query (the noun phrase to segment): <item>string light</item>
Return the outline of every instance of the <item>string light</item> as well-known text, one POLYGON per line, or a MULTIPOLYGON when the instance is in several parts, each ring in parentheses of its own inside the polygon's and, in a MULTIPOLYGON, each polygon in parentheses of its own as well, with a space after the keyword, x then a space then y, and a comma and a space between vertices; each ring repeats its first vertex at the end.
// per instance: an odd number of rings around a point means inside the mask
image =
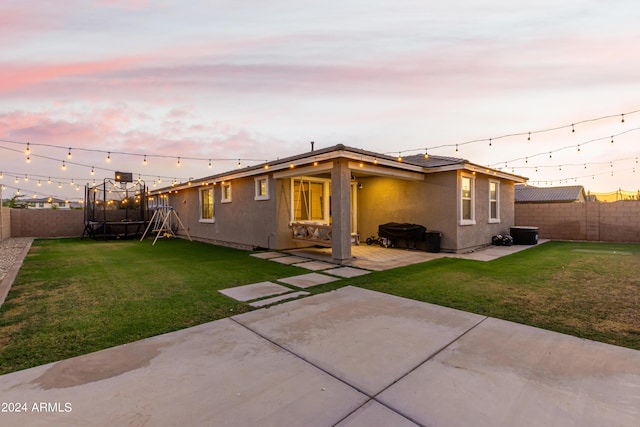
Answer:
POLYGON ((575 133, 575 129, 574 124, 571 125, 572 129, 572 133, 575 133))
POLYGON ((92 165, 90 174, 93 176, 95 173, 94 168, 92 165))
POLYGON ((241 164, 240 159, 238 159, 237 168, 241 168, 241 164))
POLYGON ((181 159, 179 156, 177 159, 177 166, 180 167, 181 165, 181 159))
POLYGON ((490 138, 489 141, 489 147, 493 146, 492 145, 492 138, 490 138))
POLYGON ((531 139, 531 132, 528 132, 527 142, 528 140, 528 143, 531 139))
MULTIPOLYGON (((427 159, 429 158, 428 150, 425 148, 424 158, 427 159)), ((374 159, 374 163, 377 163, 377 158, 375 161, 374 159)))
POLYGON ((625 121, 624 117, 624 113, 622 113, 621 116, 621 123, 624 123, 625 121))
POLYGON ((147 163, 147 159, 145 154, 143 160, 143 165, 145 165, 146 167, 147 163))
POLYGON ((64 160, 63 159, 61 169, 64 170, 66 170, 66 164, 64 160))
POLYGON ((106 161, 109 162, 111 161, 110 151, 109 153, 108 151, 106 161))
POLYGON ((30 144, 28 141, 26 144, 25 154, 29 155, 30 153, 30 144))
POLYGON ((72 158, 71 150, 70 146, 68 150, 67 158, 70 159, 72 158))
POLYGON ((611 144, 615 143, 614 142, 613 136, 611 136, 611 144))
POLYGON ((26 159, 26 163, 30 163, 31 160, 30 155, 27 155, 26 159))
POLYGON ((208 167, 208 168, 212 168, 211 158, 210 160, 209 158, 208 167))

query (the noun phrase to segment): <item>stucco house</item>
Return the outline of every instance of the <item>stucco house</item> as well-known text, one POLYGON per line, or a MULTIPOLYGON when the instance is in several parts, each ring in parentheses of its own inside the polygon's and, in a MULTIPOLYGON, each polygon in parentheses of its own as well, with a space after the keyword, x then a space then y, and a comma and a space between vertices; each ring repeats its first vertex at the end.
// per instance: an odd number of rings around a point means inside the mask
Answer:
POLYGON ((70 207, 69 202, 61 199, 49 197, 43 198, 34 198, 26 200, 27 206, 32 209, 69 209, 70 207))
POLYGON ((331 246, 333 258, 338 261, 350 259, 355 235, 363 238, 377 233, 379 225, 391 222, 419 224, 442 233, 441 250, 451 252, 461 252, 489 244, 493 235, 506 233, 514 223, 514 184, 525 182, 526 178, 475 164, 463 159, 419 154, 400 158, 341 145, 337 145, 286 158, 198 179, 171 187, 150 191, 149 204, 172 206, 192 238, 208 242, 249 248, 288 249, 316 245, 331 246))

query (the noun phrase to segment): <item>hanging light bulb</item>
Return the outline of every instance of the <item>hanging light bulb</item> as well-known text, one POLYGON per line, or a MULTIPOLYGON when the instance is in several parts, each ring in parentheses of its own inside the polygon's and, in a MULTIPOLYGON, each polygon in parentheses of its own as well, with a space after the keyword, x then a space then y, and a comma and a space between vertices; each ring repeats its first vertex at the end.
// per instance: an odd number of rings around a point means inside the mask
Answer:
POLYGON ((71 150, 70 146, 68 150, 67 158, 70 159, 72 158, 71 150))
POLYGON ((266 163, 265 162, 264 169, 267 170, 269 169, 269 165, 266 163))
POLYGON ((492 140, 490 137, 489 142, 489 147, 493 146, 492 145, 492 140))
POLYGON ((455 149, 456 152, 460 151, 458 149, 458 144, 456 144, 455 149))
POLYGON ((143 165, 145 165, 146 167, 147 163, 147 159, 145 154, 143 160, 143 165))
POLYGON ((581 150, 581 148, 579 144, 577 150, 579 153, 581 150))
POLYGON ((425 149, 424 158, 427 159, 429 158, 429 153, 428 155, 427 149, 425 149))
POLYGON ((41 182, 39 179, 37 182, 38 187, 39 186, 41 186, 41 182))
POLYGON ((92 166, 90 174, 93 175, 95 174, 94 167, 92 166))
POLYGON ((528 157, 525 158, 525 163, 528 164, 528 157))
POLYGON ((624 117, 624 113, 622 114, 621 115, 621 123, 624 123, 625 121, 624 117))
POLYGON ((58 183, 58 188, 62 188, 61 182, 58 183))
POLYGON ((28 141, 26 144, 25 154, 29 155, 30 153, 30 144, 28 141))
POLYGON ((550 151, 549 156, 550 160, 552 158, 552 154, 550 151))
POLYGON ((26 163, 30 163, 31 160, 30 155, 27 155, 26 159, 26 163))
POLYGON ((611 136, 611 142, 613 145, 614 141, 613 136, 611 136))
POLYGON ((19 183, 19 179, 16 175, 15 179, 15 183, 19 183))
POLYGON ((61 169, 64 170, 66 170, 66 164, 64 160, 63 159, 61 169))
POLYGON ((49 176, 47 183, 50 184, 51 184, 51 179, 49 176))
POLYGON ((572 133, 575 133, 574 123, 573 125, 572 123, 572 133))
POLYGON ((528 136, 527 141, 529 142, 531 139, 531 132, 528 132, 528 136))
POLYGON ((180 167, 181 165, 181 159, 179 156, 177 159, 177 166, 180 167))
POLYGON ((401 152, 399 152, 397 159, 398 162, 402 162, 403 158, 402 160, 401 152))
POLYGON ((237 167, 240 168, 241 168, 241 163, 239 158, 238 160, 237 167))
POLYGON ((211 158, 210 160, 209 158, 208 167, 208 168, 212 168, 211 158))
POLYGON ((111 161, 110 152, 108 152, 107 156, 106 161, 109 162, 111 161))
POLYGON ((25 173, 24 180, 25 182, 29 182, 27 181, 29 180, 27 175, 25 173))

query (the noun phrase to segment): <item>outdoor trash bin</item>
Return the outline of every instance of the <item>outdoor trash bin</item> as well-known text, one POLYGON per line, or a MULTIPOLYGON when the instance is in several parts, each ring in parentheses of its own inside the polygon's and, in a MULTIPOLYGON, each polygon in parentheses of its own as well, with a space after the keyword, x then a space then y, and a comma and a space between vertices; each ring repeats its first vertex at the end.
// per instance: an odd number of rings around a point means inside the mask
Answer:
POLYGON ((436 253, 440 252, 440 248, 442 233, 438 231, 426 231, 425 233, 426 247, 426 251, 436 253))
POLYGON ((538 240, 538 227, 522 226, 519 226, 510 228, 510 233, 514 240, 514 244, 519 245, 533 245, 537 244, 538 240))

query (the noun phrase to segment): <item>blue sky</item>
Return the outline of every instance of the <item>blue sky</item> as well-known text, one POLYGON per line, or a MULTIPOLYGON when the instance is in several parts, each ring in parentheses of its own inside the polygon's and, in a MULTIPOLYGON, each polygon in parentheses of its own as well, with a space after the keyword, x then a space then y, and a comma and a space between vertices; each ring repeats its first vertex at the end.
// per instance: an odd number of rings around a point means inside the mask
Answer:
POLYGON ((640 61, 633 42, 640 40, 640 9, 630 1, 540 1, 528 6, 508 1, 464 1, 448 4, 432 1, 189 1, 71 1, 45 2, 4 0, 0 10, 0 139, 17 143, 0 142, 0 167, 8 196, 17 185, 23 192, 66 197, 82 197, 70 186, 58 187, 37 186, 38 175, 78 184, 112 176, 112 170, 128 170, 150 182, 158 175, 182 180, 235 168, 238 162, 248 164, 308 151, 313 140, 318 148, 340 143, 377 152, 411 154, 429 147, 429 153, 462 157, 475 163, 505 168, 542 185, 584 185, 588 191, 640 190, 639 150, 640 113, 628 114, 622 124, 620 114, 640 110, 640 61), (207 161, 184 161, 177 169, 175 158, 215 159, 211 170, 207 161), (108 164, 104 151, 135 153, 139 156, 114 155, 108 164), (575 125, 575 132, 563 126, 605 116, 615 117, 575 125), (32 162, 25 163, 25 142, 31 142, 32 162), (503 135, 534 132, 530 141, 524 136, 497 138, 503 135), (60 170, 63 159, 70 163, 65 171, 60 170), (558 127, 557 131, 534 133, 558 127))

